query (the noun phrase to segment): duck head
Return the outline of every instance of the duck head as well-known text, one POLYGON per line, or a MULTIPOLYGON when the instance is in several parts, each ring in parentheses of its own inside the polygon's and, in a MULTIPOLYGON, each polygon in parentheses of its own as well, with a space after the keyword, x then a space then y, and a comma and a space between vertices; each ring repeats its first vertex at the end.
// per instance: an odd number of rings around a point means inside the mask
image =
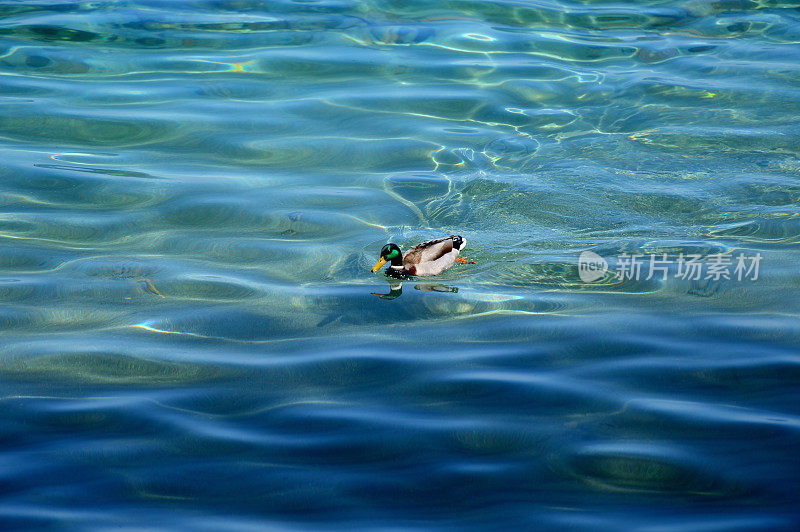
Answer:
POLYGON ((390 243, 384 246, 381 251, 378 262, 372 267, 372 272, 375 273, 389 261, 394 266, 398 266, 402 267, 402 253, 399 247, 396 244, 390 243))

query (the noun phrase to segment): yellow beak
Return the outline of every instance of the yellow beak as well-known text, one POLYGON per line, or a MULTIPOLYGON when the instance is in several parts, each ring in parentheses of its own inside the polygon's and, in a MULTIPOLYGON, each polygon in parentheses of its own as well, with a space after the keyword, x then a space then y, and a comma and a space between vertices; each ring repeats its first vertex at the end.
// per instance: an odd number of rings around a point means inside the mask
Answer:
POLYGON ((387 263, 387 260, 382 257, 381 256, 377 263, 373 266, 371 271, 374 273, 378 271, 381 267, 387 263))

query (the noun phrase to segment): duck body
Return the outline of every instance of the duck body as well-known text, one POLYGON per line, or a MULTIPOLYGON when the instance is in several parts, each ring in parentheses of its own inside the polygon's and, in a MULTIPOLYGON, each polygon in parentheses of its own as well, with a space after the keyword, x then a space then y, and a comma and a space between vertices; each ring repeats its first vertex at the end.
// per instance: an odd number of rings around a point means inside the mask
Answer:
POLYGON ((372 269, 373 273, 377 271, 389 261, 390 266, 386 271, 386 275, 399 278, 404 278, 412 276, 432 276, 444 272, 455 264, 461 251, 465 248, 466 239, 458 235, 424 242, 413 247, 401 254, 399 246, 392 244, 388 244, 381 250, 381 254, 377 264, 372 269))

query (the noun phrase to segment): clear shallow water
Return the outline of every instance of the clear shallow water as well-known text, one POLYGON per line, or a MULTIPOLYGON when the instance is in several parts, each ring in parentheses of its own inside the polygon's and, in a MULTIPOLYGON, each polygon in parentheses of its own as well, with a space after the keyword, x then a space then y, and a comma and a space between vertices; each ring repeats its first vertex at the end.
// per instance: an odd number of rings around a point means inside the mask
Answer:
POLYGON ((769 1, 602 2, 256 2, 0 2, 0 322, 3 348, 0 360, 0 523, 3 528, 246 530, 264 529, 449 529, 526 527, 581 530, 793 530, 800 527, 798 271, 800 175, 800 3, 769 1), (744 280, 616 279, 610 273, 591 284, 579 280, 578 255, 588 249, 612 260, 621 253, 762 255, 759 279, 744 280), (476 260, 429 281, 405 282, 400 297, 379 299, 392 287, 369 269, 389 239, 403 246, 454 233, 468 238, 467 257, 476 260))

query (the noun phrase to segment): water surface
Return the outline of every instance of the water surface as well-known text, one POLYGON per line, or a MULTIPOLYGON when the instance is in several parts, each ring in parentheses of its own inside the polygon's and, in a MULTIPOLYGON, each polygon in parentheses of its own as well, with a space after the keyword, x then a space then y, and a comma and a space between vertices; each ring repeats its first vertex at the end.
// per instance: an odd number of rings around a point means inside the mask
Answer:
POLYGON ((119 530, 486 529, 702 531, 798 529, 800 496, 800 339, 797 254, 800 243, 800 3, 772 0, 600 1, 137 1, 80 2, 0 1, 0 464, 0 525, 5 529, 119 530), (404 247, 453 233, 467 237, 466 263, 434 279, 406 281, 400 290, 369 270, 386 241, 404 247), (762 257, 758 279, 679 279, 673 263, 666 278, 617 278, 612 273, 621 255, 762 257), (587 250, 608 259, 612 270, 590 284, 579 278, 578 256, 587 250))

